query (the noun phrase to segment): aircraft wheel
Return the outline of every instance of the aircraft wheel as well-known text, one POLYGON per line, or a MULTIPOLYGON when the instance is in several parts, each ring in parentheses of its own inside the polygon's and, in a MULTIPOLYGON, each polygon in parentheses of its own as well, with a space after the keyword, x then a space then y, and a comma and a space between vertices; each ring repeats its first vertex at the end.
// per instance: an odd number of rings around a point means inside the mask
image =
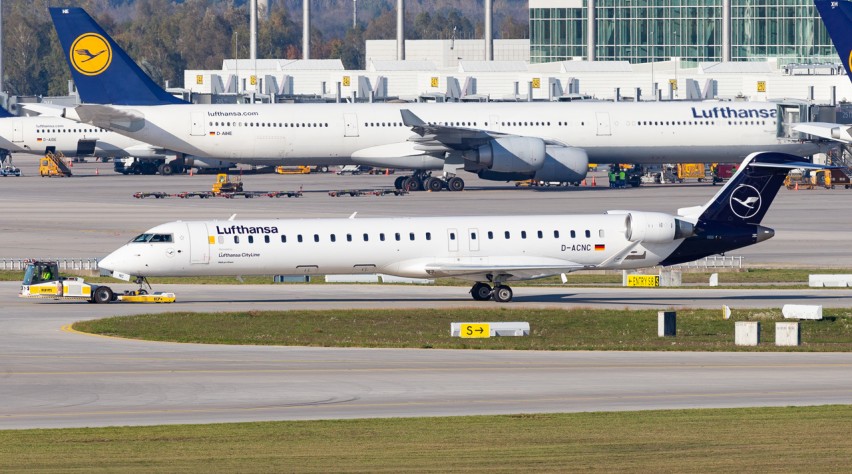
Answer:
POLYGON ((403 181, 403 189, 411 192, 418 191, 422 190, 422 184, 419 179, 412 176, 407 178, 403 181))
POLYGON ((442 190, 443 186, 442 180, 438 178, 432 177, 428 177, 423 183, 424 188, 430 191, 437 192, 442 190))
POLYGON ((404 182, 406 178, 404 176, 400 176, 396 178, 395 177, 394 184, 395 189, 402 189, 403 183, 404 182))
POLYGON ((159 172, 162 176, 167 176, 171 175, 175 172, 174 171, 173 167, 169 164, 165 164, 160 165, 158 170, 159 172))
POLYGON ((494 288, 492 297, 495 302, 505 303, 511 301, 513 296, 513 292, 509 286, 499 285, 494 288))
POLYGON ((464 188, 464 180, 458 177, 454 177, 447 181, 447 186, 450 191, 462 191, 464 188))
POLYGON ((485 301, 490 299, 492 295, 492 288, 488 284, 480 282, 475 283, 470 291, 470 292, 474 300, 479 301, 485 301))
POLYGON ((113 298, 113 294, 112 290, 108 287, 104 286, 100 286, 95 289, 92 295, 92 302, 100 304, 109 303, 113 298))

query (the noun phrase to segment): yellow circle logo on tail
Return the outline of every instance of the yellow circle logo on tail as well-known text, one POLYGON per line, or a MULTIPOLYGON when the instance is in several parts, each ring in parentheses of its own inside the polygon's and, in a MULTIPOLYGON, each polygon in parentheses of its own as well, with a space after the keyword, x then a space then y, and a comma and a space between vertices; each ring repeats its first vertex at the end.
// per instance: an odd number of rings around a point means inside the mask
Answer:
POLYGON ((100 35, 93 33, 86 33, 79 36, 73 43, 70 50, 70 57, 71 63, 75 70, 82 74, 90 76, 98 75, 105 71, 111 63, 112 55, 112 50, 107 40, 100 35))
POLYGON ((852 51, 850 51, 850 54, 847 62, 848 64, 848 70, 851 71, 852 71, 852 51))

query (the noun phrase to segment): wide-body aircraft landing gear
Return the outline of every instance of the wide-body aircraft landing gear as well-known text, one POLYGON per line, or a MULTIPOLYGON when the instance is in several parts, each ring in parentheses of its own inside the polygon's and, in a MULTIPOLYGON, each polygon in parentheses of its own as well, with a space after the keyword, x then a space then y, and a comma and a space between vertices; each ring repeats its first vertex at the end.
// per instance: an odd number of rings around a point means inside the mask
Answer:
POLYGON ((508 302, 512 300, 513 292, 509 286, 498 284, 492 288, 488 283, 478 282, 471 288, 470 292, 474 300, 479 301, 484 301, 492 299, 496 302, 508 302))
POLYGON ((436 192, 446 189, 450 191, 460 191, 464 189, 465 184, 463 179, 457 176, 453 176, 446 180, 442 178, 431 176, 431 173, 423 171, 416 171, 410 176, 401 176, 396 178, 394 184, 395 188, 412 192, 424 190, 436 192))

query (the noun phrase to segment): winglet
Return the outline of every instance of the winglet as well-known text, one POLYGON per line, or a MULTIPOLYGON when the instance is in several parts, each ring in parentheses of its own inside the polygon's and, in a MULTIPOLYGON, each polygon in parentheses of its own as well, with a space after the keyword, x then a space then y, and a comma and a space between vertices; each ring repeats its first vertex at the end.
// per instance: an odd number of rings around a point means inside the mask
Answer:
POLYGON ((81 8, 61 7, 53 7, 49 9, 62 49, 81 99, 84 103, 126 105, 156 105, 186 103, 168 93, 151 80, 118 44, 81 8))
POLYGON ((412 112, 408 109, 401 109, 400 111, 404 125, 410 127, 425 126, 427 122, 425 122, 412 112))

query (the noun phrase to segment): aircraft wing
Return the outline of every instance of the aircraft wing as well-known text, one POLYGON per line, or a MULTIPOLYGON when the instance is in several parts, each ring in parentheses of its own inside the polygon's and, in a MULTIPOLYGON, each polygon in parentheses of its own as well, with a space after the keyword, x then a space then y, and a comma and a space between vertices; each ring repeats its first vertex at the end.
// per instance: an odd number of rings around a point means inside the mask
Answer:
POLYGON ((503 258, 496 261, 490 258, 487 263, 476 261, 467 261, 438 262, 427 264, 425 268, 426 272, 434 276, 447 277, 457 277, 483 275, 503 276, 505 280, 518 280, 539 278, 593 268, 589 266, 564 260, 547 258, 515 257, 513 258, 503 258))
MULTIPOLYGON (((512 134, 475 129, 464 125, 444 125, 425 122, 408 109, 401 109, 401 114, 404 125, 409 127, 417 134, 408 140, 416 143, 415 149, 429 153, 471 150, 486 144, 495 138, 512 136, 512 134)), ((552 145, 569 146, 563 143, 553 140, 544 140, 545 144, 552 145)))
POLYGON ((115 107, 107 105, 85 104, 70 108, 65 108, 64 117, 75 121, 92 124, 99 127, 112 130, 118 129, 128 131, 137 131, 143 127, 145 120, 144 115, 137 111, 115 107))
POLYGON ((795 131, 830 140, 837 141, 843 143, 852 143, 852 126, 834 123, 817 122, 797 123, 793 128, 795 131))

